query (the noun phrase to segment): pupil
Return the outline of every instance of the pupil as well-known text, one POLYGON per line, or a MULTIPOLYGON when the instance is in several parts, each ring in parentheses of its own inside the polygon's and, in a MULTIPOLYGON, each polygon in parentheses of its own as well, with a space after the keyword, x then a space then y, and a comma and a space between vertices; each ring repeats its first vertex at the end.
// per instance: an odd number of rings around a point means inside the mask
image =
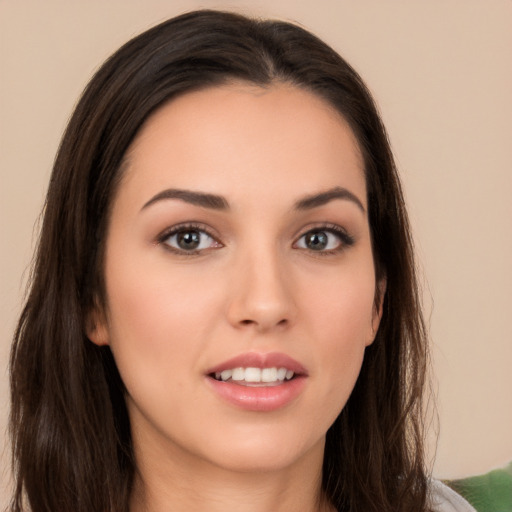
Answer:
POLYGON ((199 246, 200 242, 200 235, 198 231, 185 231, 187 232, 182 232, 178 234, 177 239, 178 244, 181 249, 188 250, 194 250, 199 246))
POLYGON ((307 238, 307 245, 310 249, 317 250, 323 249, 327 246, 328 240, 326 233, 322 232, 311 232, 307 238))

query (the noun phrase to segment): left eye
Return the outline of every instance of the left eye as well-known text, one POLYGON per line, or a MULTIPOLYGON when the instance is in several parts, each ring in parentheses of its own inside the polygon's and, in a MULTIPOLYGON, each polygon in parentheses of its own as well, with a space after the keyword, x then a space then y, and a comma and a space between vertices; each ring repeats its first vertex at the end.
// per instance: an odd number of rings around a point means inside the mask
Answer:
POLYGON ((219 245, 217 241, 203 230, 185 228, 176 231, 162 241, 175 250, 187 252, 194 252, 213 247, 218 247, 219 245))
POLYGON ((300 237, 296 244, 297 247, 314 251, 323 251, 336 250, 342 246, 341 236, 338 234, 328 230, 316 229, 309 231, 300 237))

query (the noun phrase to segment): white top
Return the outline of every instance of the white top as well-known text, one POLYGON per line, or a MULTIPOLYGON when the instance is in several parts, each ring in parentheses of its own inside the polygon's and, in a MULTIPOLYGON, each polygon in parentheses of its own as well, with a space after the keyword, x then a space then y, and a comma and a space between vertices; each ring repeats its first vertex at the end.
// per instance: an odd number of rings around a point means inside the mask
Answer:
POLYGON ((431 480, 431 494, 432 506, 436 512, 476 512, 476 510, 463 498, 449 487, 437 480, 431 480))

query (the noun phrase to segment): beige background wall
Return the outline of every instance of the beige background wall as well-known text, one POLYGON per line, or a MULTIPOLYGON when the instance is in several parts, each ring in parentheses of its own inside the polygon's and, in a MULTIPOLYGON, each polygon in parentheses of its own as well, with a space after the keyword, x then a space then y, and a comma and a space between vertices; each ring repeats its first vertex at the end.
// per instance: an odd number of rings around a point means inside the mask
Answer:
MULTIPOLYGON (((441 430, 434 474, 444 477, 483 472, 512 458, 512 338, 510 324, 512 301, 512 66, 512 0, 434 0, 429 2, 365 0, 243 0, 237 1, 91 0, 76 2, 49 0, 0 0, 0 242, 1 246, 0 345, 0 443, 3 449, 8 397, 6 368, 11 334, 21 302, 23 281, 34 243, 34 224, 39 212, 60 135, 80 91, 96 67, 125 40, 167 17, 198 7, 231 8, 244 12, 298 21, 328 41, 360 71, 378 100, 404 180, 420 258, 428 285, 425 296, 428 308, 433 304, 431 322, 441 430)), ((4 454, 1 477, 4 486, 7 481, 7 462, 4 454)), ((7 494, 0 489, 0 507, 7 494)))

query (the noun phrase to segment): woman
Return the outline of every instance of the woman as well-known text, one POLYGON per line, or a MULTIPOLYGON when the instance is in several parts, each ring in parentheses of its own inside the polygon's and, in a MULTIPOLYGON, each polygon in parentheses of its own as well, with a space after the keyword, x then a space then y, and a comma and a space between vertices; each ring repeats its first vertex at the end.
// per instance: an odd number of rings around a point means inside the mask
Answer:
POLYGON ((12 409, 11 422, 17 487, 11 511, 32 510, 117 511, 208 510, 401 511, 441 510, 451 493, 438 483, 429 484, 423 461, 422 400, 428 349, 418 296, 410 233, 399 181, 384 129, 368 91, 355 71, 328 46, 302 29, 287 23, 251 20, 235 14, 199 10, 165 22, 130 41, 103 65, 84 92, 62 140, 50 184, 30 293, 16 333, 11 362, 12 409))

